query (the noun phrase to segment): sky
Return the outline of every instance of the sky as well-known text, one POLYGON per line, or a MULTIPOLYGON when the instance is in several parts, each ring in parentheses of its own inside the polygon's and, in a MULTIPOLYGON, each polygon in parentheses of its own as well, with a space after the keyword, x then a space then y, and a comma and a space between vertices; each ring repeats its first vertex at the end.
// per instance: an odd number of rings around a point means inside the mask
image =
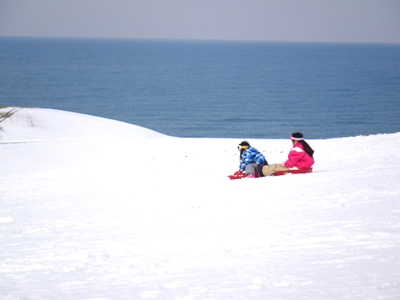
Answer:
POLYGON ((336 42, 400 43, 400 0, 394 0, 67 0, 18 0, 0 0, 0 36, 67 37, 158 39, 209 40, 287 41, 336 42))

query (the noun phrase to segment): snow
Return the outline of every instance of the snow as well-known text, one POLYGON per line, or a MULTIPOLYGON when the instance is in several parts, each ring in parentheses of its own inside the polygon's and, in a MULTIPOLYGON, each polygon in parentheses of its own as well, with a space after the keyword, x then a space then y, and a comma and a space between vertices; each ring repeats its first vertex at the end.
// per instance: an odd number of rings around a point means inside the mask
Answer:
MULTIPOLYGON (((237 139, 197 139, 170 137, 135 125, 69 112, 45 108, 0 108, 0 114, 11 110, 15 113, 0 121, 0 233, 0 299, 88 299, 92 300, 121 299, 169 299, 190 300, 247 299, 400 299, 400 150, 400 133, 308 141, 315 151, 314 173, 254 179, 230 180, 226 177, 238 169, 237 139)), ((291 146, 290 140, 272 140, 266 139, 249 140, 251 144, 264 153, 270 163, 284 161, 291 146)))

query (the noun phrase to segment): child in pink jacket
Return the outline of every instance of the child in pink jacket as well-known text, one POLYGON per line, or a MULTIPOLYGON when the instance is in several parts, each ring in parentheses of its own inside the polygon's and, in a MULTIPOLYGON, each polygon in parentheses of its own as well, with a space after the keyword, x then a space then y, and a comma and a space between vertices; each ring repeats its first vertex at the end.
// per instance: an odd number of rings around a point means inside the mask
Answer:
POLYGON ((273 164, 262 167, 262 172, 263 176, 269 176, 278 171, 285 171, 289 169, 304 169, 311 168, 315 162, 313 157, 314 151, 304 139, 303 134, 299 132, 291 134, 291 140, 293 146, 289 153, 287 160, 281 164, 273 164))

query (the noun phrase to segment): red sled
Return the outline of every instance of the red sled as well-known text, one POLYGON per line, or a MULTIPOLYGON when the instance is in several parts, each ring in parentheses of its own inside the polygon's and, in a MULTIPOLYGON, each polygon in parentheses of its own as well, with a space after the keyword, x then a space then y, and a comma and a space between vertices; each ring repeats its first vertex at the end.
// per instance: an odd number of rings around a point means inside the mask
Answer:
MULTIPOLYGON (((228 177, 232 180, 245 178, 248 175, 244 172, 238 171, 233 174, 234 175, 229 175, 228 177)), ((260 177, 258 172, 256 169, 255 174, 255 178, 256 178, 260 177)))
POLYGON ((232 180, 239 179, 245 178, 246 177, 246 173, 239 172, 235 172, 235 174, 227 176, 232 180))
POLYGON ((311 168, 308 168, 304 169, 297 169, 281 171, 278 171, 273 174, 275 176, 279 176, 289 174, 298 174, 311 173, 313 169, 311 168))

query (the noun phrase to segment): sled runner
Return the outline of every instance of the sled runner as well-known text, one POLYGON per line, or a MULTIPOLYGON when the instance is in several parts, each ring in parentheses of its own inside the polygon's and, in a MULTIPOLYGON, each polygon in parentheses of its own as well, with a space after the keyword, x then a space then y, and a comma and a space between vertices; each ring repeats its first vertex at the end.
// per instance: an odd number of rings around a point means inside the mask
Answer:
POLYGON ((275 176, 279 176, 289 174, 299 174, 310 173, 312 172, 312 168, 309 168, 305 169, 297 169, 281 171, 278 171, 273 174, 275 176))
MULTIPOLYGON (((300 174, 311 173, 313 169, 312 168, 309 168, 305 169, 297 169, 281 171, 278 171, 273 174, 273 176, 280 176, 288 174, 300 174)), ((246 177, 246 173, 239 171, 238 171, 231 175, 227 176, 232 180, 245 178, 246 177)), ((259 177, 257 173, 256 174, 256 178, 258 178, 259 177)))

